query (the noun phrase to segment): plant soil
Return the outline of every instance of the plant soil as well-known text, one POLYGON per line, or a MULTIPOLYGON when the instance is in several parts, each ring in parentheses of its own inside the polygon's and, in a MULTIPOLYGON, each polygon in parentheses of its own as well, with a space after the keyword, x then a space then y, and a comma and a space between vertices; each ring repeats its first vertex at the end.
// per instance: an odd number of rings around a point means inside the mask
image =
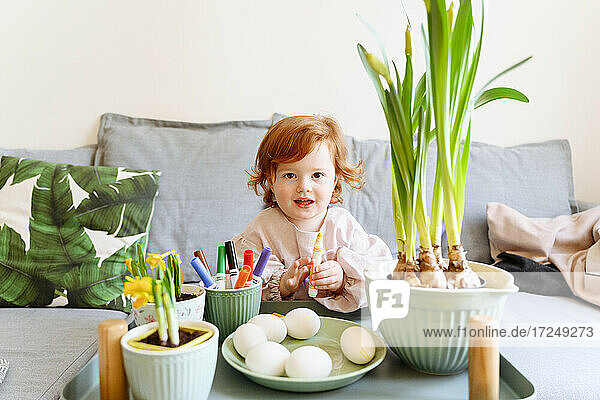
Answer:
POLYGON ((182 293, 181 293, 179 297, 177 297, 176 301, 183 301, 193 299, 197 297, 197 295, 196 294, 182 293))
POLYGON ((179 346, 174 345, 168 341, 165 343, 161 342, 157 331, 156 331, 146 338, 139 342, 155 345, 164 347, 175 348, 183 345, 208 332, 207 330, 188 329, 179 327, 179 346))

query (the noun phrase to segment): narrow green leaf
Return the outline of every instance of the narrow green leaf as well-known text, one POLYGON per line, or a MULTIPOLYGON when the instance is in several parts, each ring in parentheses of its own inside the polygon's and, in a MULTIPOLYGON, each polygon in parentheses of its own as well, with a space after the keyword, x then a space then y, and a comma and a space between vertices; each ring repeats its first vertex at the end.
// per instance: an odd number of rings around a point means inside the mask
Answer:
POLYGON ((526 103, 529 103, 529 99, 521 92, 517 90, 512 88, 502 87, 499 87, 486 90, 482 93, 478 97, 474 98, 474 108, 476 109, 492 101, 500 99, 510 99, 526 103))
POLYGON ((476 97, 480 96, 483 91, 492 83, 499 78, 510 71, 524 64, 534 57, 533 56, 529 56, 507 68, 496 75, 483 85, 482 87, 477 94, 476 97))

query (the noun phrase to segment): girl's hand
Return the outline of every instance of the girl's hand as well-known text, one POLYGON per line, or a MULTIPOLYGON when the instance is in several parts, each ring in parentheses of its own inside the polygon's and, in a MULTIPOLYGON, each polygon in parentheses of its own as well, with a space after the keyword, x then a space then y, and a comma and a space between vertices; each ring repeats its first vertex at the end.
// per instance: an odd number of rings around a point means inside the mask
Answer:
POLYGON ((340 264, 336 261, 330 260, 316 266, 314 272, 311 276, 311 284, 318 290, 326 290, 336 292, 340 292, 343 287, 344 281, 344 272, 340 264))
POLYGON ((310 257, 303 257, 293 262, 295 263, 291 266, 282 274, 279 287, 282 298, 284 298, 297 291, 300 286, 309 275, 310 271, 311 259, 310 257))

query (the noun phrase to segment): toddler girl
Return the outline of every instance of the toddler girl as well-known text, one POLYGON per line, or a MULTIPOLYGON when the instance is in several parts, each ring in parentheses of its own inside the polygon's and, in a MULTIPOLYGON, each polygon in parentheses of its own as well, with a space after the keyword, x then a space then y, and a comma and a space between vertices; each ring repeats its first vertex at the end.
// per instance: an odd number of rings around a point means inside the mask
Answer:
POLYGON ((259 146, 249 185, 258 194, 262 189, 264 202, 270 206, 255 217, 241 234, 233 238, 238 256, 248 249, 254 250, 255 260, 265 246, 273 250, 263 273, 263 300, 309 299, 307 290, 313 247, 319 231, 323 236, 323 262, 314 268, 310 283, 318 290, 316 300, 333 311, 349 312, 366 305, 363 271, 369 259, 391 259, 391 254, 385 243, 377 236, 369 235, 346 209, 332 205, 341 202, 342 181, 355 189, 362 187, 362 160, 355 166, 349 165, 343 135, 338 124, 333 118, 322 116, 296 116, 283 119, 272 126, 259 146))

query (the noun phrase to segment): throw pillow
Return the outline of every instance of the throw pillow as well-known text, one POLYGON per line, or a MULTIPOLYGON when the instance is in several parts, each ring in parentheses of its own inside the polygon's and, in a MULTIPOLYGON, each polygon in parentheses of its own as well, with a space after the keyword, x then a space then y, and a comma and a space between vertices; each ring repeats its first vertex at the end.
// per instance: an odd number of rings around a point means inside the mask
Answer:
POLYGON ((39 306, 51 304, 56 291, 66 292, 70 306, 89 307, 103 306, 120 297, 126 268, 125 259, 135 256, 135 248, 138 242, 145 248, 149 226, 154 208, 154 201, 158 191, 159 172, 106 167, 78 166, 3 156, 0 163, 0 277, 0 298, 13 305, 22 306, 30 305, 39 306))

